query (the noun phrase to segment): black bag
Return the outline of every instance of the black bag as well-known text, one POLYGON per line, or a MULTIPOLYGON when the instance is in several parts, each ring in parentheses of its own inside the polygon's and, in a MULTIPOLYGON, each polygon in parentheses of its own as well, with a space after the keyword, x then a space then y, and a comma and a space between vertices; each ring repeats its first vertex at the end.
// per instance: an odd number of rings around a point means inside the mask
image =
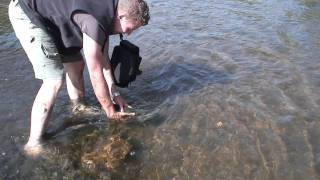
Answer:
POLYGON ((135 81, 137 75, 140 75, 142 72, 139 68, 142 59, 139 54, 139 47, 138 47, 127 40, 123 40, 123 37, 121 33, 120 36, 120 45, 116 46, 115 47, 112 54, 111 61, 110 60, 115 83, 116 85, 122 88, 126 87, 133 81, 135 81))

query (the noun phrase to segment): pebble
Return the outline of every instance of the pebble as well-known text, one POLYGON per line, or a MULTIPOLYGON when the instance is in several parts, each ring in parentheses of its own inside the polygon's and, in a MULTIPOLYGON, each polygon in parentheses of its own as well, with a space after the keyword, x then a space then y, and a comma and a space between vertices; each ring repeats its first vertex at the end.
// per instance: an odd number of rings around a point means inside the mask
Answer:
POLYGON ((220 120, 217 124, 217 127, 222 127, 223 125, 223 124, 220 120))
POLYGON ((130 156, 134 156, 135 155, 135 151, 131 151, 130 154, 130 156))
POLYGON ((2 156, 5 156, 7 154, 4 152, 2 152, 2 156))

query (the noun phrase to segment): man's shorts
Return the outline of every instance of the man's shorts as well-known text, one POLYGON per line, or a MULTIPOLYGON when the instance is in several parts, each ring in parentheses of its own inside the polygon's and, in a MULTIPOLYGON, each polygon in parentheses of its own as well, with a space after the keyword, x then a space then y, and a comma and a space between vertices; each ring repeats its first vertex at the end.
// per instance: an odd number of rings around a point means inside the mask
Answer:
POLYGON ((46 80, 45 79, 57 80, 61 80, 64 78, 64 74, 63 63, 72 62, 78 61, 83 59, 83 58, 80 52, 73 55, 67 56, 59 54, 56 46, 53 40, 50 35, 40 28, 31 22, 29 18, 21 8, 17 0, 11 0, 9 7, 9 18, 10 20, 16 35, 19 40, 29 59, 32 64, 36 79, 46 80))

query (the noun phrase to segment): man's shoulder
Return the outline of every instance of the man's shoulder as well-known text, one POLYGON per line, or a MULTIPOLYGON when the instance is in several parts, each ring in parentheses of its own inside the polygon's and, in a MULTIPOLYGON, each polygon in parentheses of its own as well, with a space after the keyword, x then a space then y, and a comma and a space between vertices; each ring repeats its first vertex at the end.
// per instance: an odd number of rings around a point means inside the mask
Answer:
POLYGON ((107 34, 104 29, 93 15, 81 12, 82 13, 76 13, 73 15, 73 19, 74 21, 78 26, 81 30, 81 32, 87 35, 95 41, 101 46, 103 47, 104 46, 107 39, 107 34))

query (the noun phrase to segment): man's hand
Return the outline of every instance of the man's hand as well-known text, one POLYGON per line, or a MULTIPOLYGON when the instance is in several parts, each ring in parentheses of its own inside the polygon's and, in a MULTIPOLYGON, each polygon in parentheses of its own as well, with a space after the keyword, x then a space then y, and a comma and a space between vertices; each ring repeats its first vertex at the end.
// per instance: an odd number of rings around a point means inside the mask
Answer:
POLYGON ((131 109, 133 108, 129 105, 127 103, 121 96, 117 96, 115 97, 114 98, 115 103, 119 105, 121 113, 122 112, 124 112, 126 106, 127 107, 131 109))
POLYGON ((119 90, 118 92, 118 88, 115 84, 114 86, 113 79, 112 82, 110 84, 110 96, 111 96, 113 101, 118 105, 119 105, 121 113, 122 112, 124 112, 126 107, 130 108, 131 110, 132 108, 131 106, 127 104, 126 100, 124 100, 121 96, 119 90))
POLYGON ((113 121, 119 122, 123 121, 127 118, 130 117, 135 116, 135 113, 123 112, 119 112, 115 111, 114 107, 112 106, 111 106, 106 110, 107 116, 108 118, 113 121))

